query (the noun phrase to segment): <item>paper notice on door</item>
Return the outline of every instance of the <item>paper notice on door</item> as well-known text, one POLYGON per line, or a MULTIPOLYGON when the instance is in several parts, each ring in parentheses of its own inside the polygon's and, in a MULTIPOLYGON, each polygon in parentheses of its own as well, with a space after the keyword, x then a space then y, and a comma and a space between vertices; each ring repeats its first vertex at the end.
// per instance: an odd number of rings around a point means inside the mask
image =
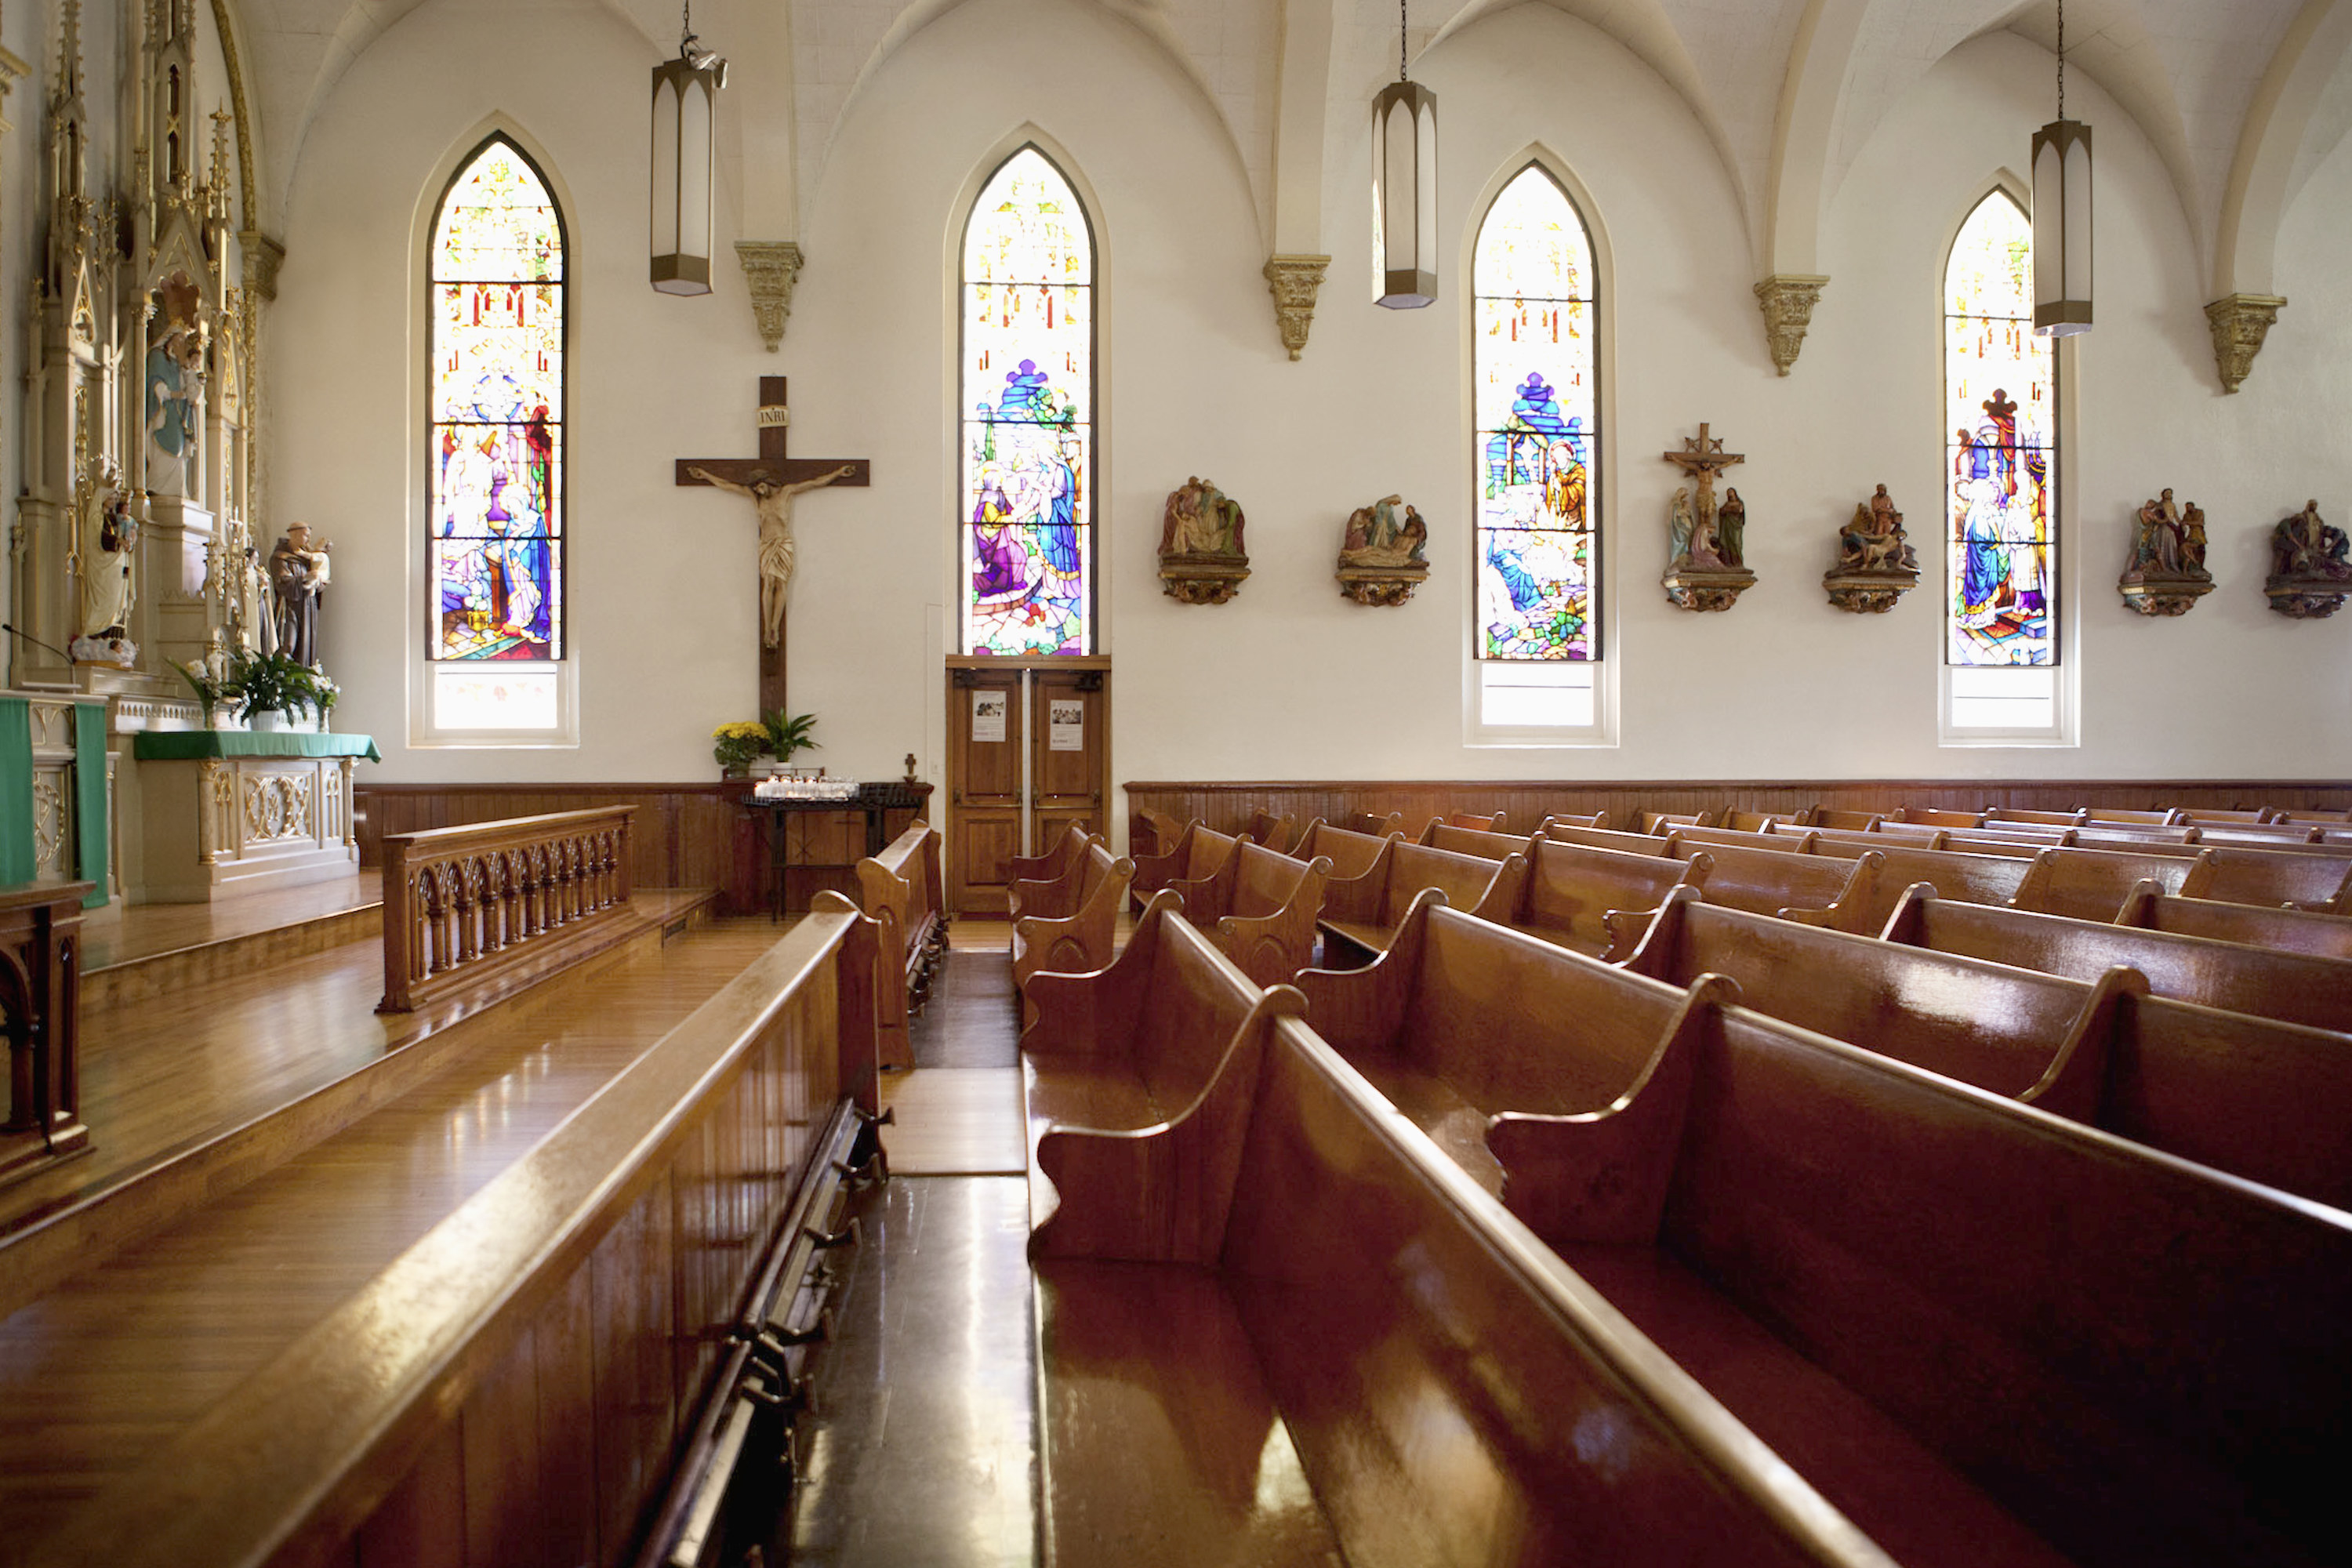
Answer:
POLYGON ((1009 693, 1000 690, 975 690, 972 694, 971 740, 975 742, 1003 742, 1006 740, 1009 693))
POLYGON ((1085 704, 1083 700, 1055 700, 1050 702, 1050 723, 1049 750, 1055 752, 1082 752, 1085 748, 1085 704))

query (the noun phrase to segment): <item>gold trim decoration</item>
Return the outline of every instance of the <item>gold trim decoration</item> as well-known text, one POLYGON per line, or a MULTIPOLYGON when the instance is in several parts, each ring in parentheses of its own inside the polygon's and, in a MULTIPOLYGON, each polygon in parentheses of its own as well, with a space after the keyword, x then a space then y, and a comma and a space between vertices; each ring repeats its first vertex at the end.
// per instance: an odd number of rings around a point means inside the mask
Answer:
POLYGON ((2224 395, 2235 395, 2247 375, 2280 309, 2288 304, 2286 298, 2237 293, 2211 301, 2205 308, 2224 395))
POLYGON ((1274 299, 1279 335, 1291 361, 1300 361, 1308 338, 1318 294, 1331 258, 1327 255, 1271 255, 1262 269, 1274 299))
POLYGON ((1780 376, 1786 377, 1798 358, 1810 326, 1811 317, 1830 278, 1821 275, 1771 274, 1753 287, 1763 315, 1769 351, 1780 376))
POLYGON ((757 326, 768 353, 778 353, 790 313, 792 297, 797 276, 805 262, 803 252, 795 242, 737 240, 734 247, 748 282, 757 326))

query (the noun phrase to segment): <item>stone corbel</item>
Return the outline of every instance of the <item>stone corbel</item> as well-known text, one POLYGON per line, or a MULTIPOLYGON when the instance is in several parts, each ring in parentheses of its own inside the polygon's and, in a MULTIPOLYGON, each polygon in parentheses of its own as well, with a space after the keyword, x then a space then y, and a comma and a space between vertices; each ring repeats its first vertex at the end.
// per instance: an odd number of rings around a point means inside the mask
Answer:
POLYGON ((1317 297, 1331 258, 1327 255, 1273 255, 1262 268, 1274 299, 1279 333, 1291 361, 1300 360, 1308 337, 1317 297))
POLYGON ((245 261, 245 286, 247 291, 265 300, 274 300, 277 296, 278 273, 287 254, 284 246, 260 230, 245 230, 238 235, 245 261))
POLYGON ((800 247, 793 242, 738 240, 734 245, 748 284, 758 329, 769 353, 777 353, 786 327, 794 284, 804 259, 800 247))
POLYGON ((2284 298, 2238 293, 2212 301, 2205 309, 2212 338, 2217 365, 2225 394, 2236 394, 2248 373, 2281 309, 2288 302, 2284 298))
POLYGON ((1818 275, 1772 274, 1753 286, 1764 318, 1769 351, 1779 374, 1785 377, 1799 356, 1815 307, 1829 278, 1818 275))

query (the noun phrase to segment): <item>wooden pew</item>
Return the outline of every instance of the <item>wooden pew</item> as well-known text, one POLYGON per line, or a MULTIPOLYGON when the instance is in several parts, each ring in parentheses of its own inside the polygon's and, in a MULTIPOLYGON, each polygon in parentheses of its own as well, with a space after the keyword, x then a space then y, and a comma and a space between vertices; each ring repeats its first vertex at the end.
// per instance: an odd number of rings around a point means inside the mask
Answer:
POLYGON ((2083 822, 2086 825, 2111 824, 2149 826, 2179 826, 2187 824, 2190 819, 2179 808, 2137 809, 2093 806, 2083 808, 2083 822))
POLYGON ((877 922, 885 971, 877 999, 880 1026, 880 1061, 884 1068, 908 1068, 914 1065, 909 1035, 910 1019, 926 1004, 936 968, 946 952, 947 929, 939 876, 940 835, 927 823, 918 820, 877 856, 862 858, 856 867, 862 912, 877 922))
POLYGON ((1738 1007, 1707 1008, 1705 1027, 1672 1037, 1638 1090, 1601 1116, 1506 1118, 1487 1139, 1538 1234, 1855 1522, 1904 1563, 2070 1561, 2088 1567, 2341 1562, 2352 1555, 2352 1517, 2341 1508, 2340 1425, 2352 1402, 2352 1219, 1738 1007))
POLYGON ((2164 856, 2057 847, 2032 863, 2011 907, 2112 922, 2140 880, 2154 880, 2165 892, 2177 893, 2205 859, 2203 855, 2193 860, 2164 856))
POLYGON ((1645 810, 1641 813, 1638 820, 1641 832, 1647 834, 1663 835, 1675 826, 1717 826, 1714 812, 1686 813, 1658 813, 1645 810))
POLYGON ((1320 857, 1330 860, 1332 878, 1356 878, 1369 873, 1378 863, 1398 834, 1376 837, 1333 826, 1318 818, 1312 821, 1289 853, 1293 858, 1307 862, 1320 857))
POLYGON ((2095 1109, 2115 995, 2129 982, 2104 974, 2098 986, 1975 958, 1891 943, 1709 904, 1688 890, 1672 892, 1622 964, 1631 971, 1680 988, 1713 973, 1738 982, 1743 1004, 1770 1016, 2023 1101, 2053 1100, 2070 1113, 2087 1118, 2095 1109))
POLYGON ((1247 1109, 1249 1070, 1276 1018, 1300 1013, 1304 999, 1291 987, 1259 988, 1181 913, 1181 900, 1164 892, 1154 897, 1126 948, 1107 968, 1087 974, 1040 973, 1025 994, 1035 1014, 1020 1038, 1029 1146, 1033 1256, 1169 1257, 1199 1263, 1213 1256, 1214 1228, 1204 1216, 1167 1204, 1146 1209, 1080 1205, 1056 1225, 1055 1215, 1078 1194, 1054 1130, 1063 1126, 1130 1133, 1171 1123, 1182 1125, 1183 1155, 1206 1178, 1229 1180, 1247 1109), (1221 1069, 1236 1051, 1253 1059, 1218 1084, 1221 1069))
POLYGON ((1025 994, 1032 977, 1041 972, 1085 973, 1104 968, 1112 961, 1117 918, 1125 905, 1136 869, 1133 860, 1123 857, 1115 860, 1098 838, 1086 851, 1076 905, 1067 915, 1056 916, 1042 911, 1019 915, 1013 921, 1011 942, 1012 973, 1016 987, 1025 994))
POLYGON ((1956 829, 1972 830, 1984 825, 1985 813, 1950 810, 1939 808, 1903 806, 1885 816, 1885 821, 1940 826, 1956 829))
POLYGON ((1926 849, 1944 849, 1950 836, 1948 829, 1935 826, 1894 823, 1881 823, 1878 826, 1864 829, 1823 826, 1806 829, 1786 829, 1775 831, 1812 832, 1822 838, 1882 847, 1898 844, 1926 849))
POLYGON ((1036 878, 1015 876, 1009 884, 1009 914, 1015 924, 1024 914, 1064 920, 1076 913, 1084 901, 1090 865, 1089 850, 1102 842, 1097 835, 1085 834, 1074 825, 1047 857, 1014 858, 1011 863, 1016 867, 1053 868, 1036 878))
MULTIPOLYGON (((1087 847, 1100 837, 1072 822, 1041 856, 1031 857, 1013 856, 1007 858, 1010 883, 1049 881, 1060 878, 1081 858, 1087 847)), ((1140 818, 1158 816, 1158 813, 1138 813, 1140 818)), ((1137 830, 1131 821, 1130 836, 1137 830)))
POLYGON ((1588 815, 1566 814, 1553 814, 1544 818, 1538 831, 1544 832, 1554 825, 1591 829, 1607 829, 1611 827, 1610 814, 1605 810, 1588 815))
POLYGON ((1672 835, 1692 842, 1760 849, 1772 852, 1804 854, 1813 853, 1817 830, 1805 826, 1785 825, 1778 827, 1740 828, 1729 827, 1676 826, 1672 835))
POLYGON ((1941 899, 1923 884, 1909 889, 1884 928, 1885 940, 2091 982, 2116 965, 2127 965, 2144 975, 2153 994, 2252 1016, 2352 1034, 2352 959, 2322 957, 2145 929, 1941 899))
POLYGON ((1955 829, 1948 831, 1943 847, 1950 851, 1976 855, 2002 857, 2031 860, 2051 847, 2063 847, 2065 841, 2042 838, 2017 838, 1955 829))
POLYGON ((1129 858, 1138 859, 1162 853, 1172 847, 1183 832, 1185 826, 1169 815, 1149 807, 1138 807, 1129 816, 1129 858))
POLYGON ((1706 852, 1714 861, 1702 884, 1702 895, 1710 902, 1767 915, 1791 909, 1807 910, 1841 929, 1856 929, 1861 910, 1871 902, 1884 856, 1868 849, 1853 860, 1833 856, 1801 855, 1686 839, 1678 832, 1669 837, 1667 853, 1679 859, 1706 852))
POLYGON ((1432 889, 1441 892, 1448 904, 1485 919, 1505 921, 1517 906, 1528 867, 1526 858, 1515 853, 1499 862, 1398 841, 1375 870, 1357 879, 1332 879, 1326 883, 1323 912, 1318 923, 1327 937, 1327 961, 1334 941, 1368 956, 1382 951, 1418 895, 1432 889))
POLYGON ((1581 844, 1590 847, 1613 849, 1626 853, 1663 856, 1667 853, 1664 836, 1601 828, 1585 828, 1567 825, 1559 817, 1548 819, 1542 837, 1554 841, 1581 844))
POLYGON ((1037 1289, 1041 1537, 1049 1568, 1201 1563, 1422 1565, 1672 1563, 1686 1568, 1890 1568, 1893 1561, 1851 1526, 1398 1113, 1307 1026, 1284 1017, 1264 1050, 1228 1050, 1220 1081, 1182 1120, 1139 1133, 1059 1128, 1041 1139, 1040 1156, 1062 1188, 1061 1205, 1033 1240, 1037 1289), (1243 1117, 1239 1158, 1223 1158, 1224 1129, 1243 1117))
POLYGON ((1872 936, 1880 933, 1908 889, 1917 883, 1932 884, 1942 896, 1976 903, 2009 905, 2017 894, 2034 861, 2028 859, 1944 850, 1920 849, 1898 844, 1874 847, 1849 840, 1824 839, 1816 848, 1824 857, 1853 858, 1867 852, 1879 855, 1882 863, 1866 896, 1851 907, 1843 921, 1825 921, 1814 912, 1791 910, 1787 917, 1809 923, 1833 923, 1838 929, 1872 936))
POLYGON ((1277 816, 1262 808, 1253 809, 1249 822, 1240 836, 1258 844, 1277 855, 1286 854, 1296 837, 1299 826, 1297 817, 1288 815, 1277 816))
POLYGON ((2200 858, 2200 866, 2178 889, 2182 896, 2227 902, 2302 909, 2334 914, 2352 913, 2352 857, 2271 853, 2263 850, 2225 847, 2210 848, 2200 858))
POLYGON ((1536 836, 1526 836, 1454 826, 1433 817, 1416 842, 1423 846, 1498 861, 1512 854, 1528 855, 1536 836))
POLYGON ((1447 826, 1459 829, 1495 833, 1507 832, 1507 814, 1499 811, 1490 814, 1479 814, 1455 811, 1432 820, 1441 821, 1447 826))
POLYGON ((1366 812, 1348 814, 1340 818, 1339 826, 1349 831, 1374 837, 1384 837, 1407 830, 1402 811, 1396 811, 1382 816, 1366 812))
POLYGON ((2352 916, 2229 903, 2168 895, 2151 884, 2136 889, 2114 921, 2116 924, 2327 957, 2352 959, 2352 916))
POLYGON ((1877 831, 1888 821, 1881 813, 1846 810, 1817 805, 1803 820, 1816 827, 1867 831, 1877 831))
POLYGON ((1176 843, 1166 854, 1139 858, 1135 862, 1132 895, 1139 909, 1155 891, 1213 876, 1233 856, 1242 840, 1212 829, 1196 821, 1188 826, 1176 843))
POLYGON ((2088 820, 2088 812, 2082 808, 2067 811, 2060 811, 1990 806, 1983 812, 1983 825, 1987 826, 2005 826, 2016 825, 2037 825, 2061 826, 2079 826, 2088 820))
POLYGON ((2267 808, 2221 808, 2199 806, 2180 807, 2178 814, 2181 821, 2202 825, 2220 824, 2255 826, 2271 823, 2273 814, 2267 808))
POLYGON ((1521 901, 1505 918, 1515 930, 1561 947, 1595 956, 1610 951, 1621 922, 1635 935, 1674 887, 1702 884, 1714 861, 1704 852, 1684 859, 1663 856, 1635 855, 1539 837, 1533 841, 1521 901))
POLYGON ((2273 820, 2291 823, 2309 823, 2317 825, 2340 826, 2352 822, 2352 811, 2315 810, 2298 808, 2290 808, 2274 811, 2273 820))
POLYGON ((1285 984, 1313 961, 1315 940, 1331 862, 1323 857, 1305 863, 1244 840, 1216 875, 1200 881, 1176 884, 1171 890, 1181 897, 1183 914, 1257 984, 1285 984))
POLYGON ((1757 813, 1727 809, 1720 815, 1719 826, 1750 832, 1768 833, 1781 826, 1801 827, 1810 825, 1810 813, 1757 813))

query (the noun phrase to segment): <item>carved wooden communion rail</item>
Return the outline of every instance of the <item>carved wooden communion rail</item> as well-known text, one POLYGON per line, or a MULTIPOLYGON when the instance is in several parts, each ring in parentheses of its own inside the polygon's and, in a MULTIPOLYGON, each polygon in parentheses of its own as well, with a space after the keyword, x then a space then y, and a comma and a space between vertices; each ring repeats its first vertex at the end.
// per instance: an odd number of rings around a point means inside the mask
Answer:
POLYGON ((601 940, 604 929, 624 912, 631 893, 631 805, 389 836, 383 839, 383 945, 385 989, 378 1012, 402 1012, 529 965, 567 961, 601 940))

